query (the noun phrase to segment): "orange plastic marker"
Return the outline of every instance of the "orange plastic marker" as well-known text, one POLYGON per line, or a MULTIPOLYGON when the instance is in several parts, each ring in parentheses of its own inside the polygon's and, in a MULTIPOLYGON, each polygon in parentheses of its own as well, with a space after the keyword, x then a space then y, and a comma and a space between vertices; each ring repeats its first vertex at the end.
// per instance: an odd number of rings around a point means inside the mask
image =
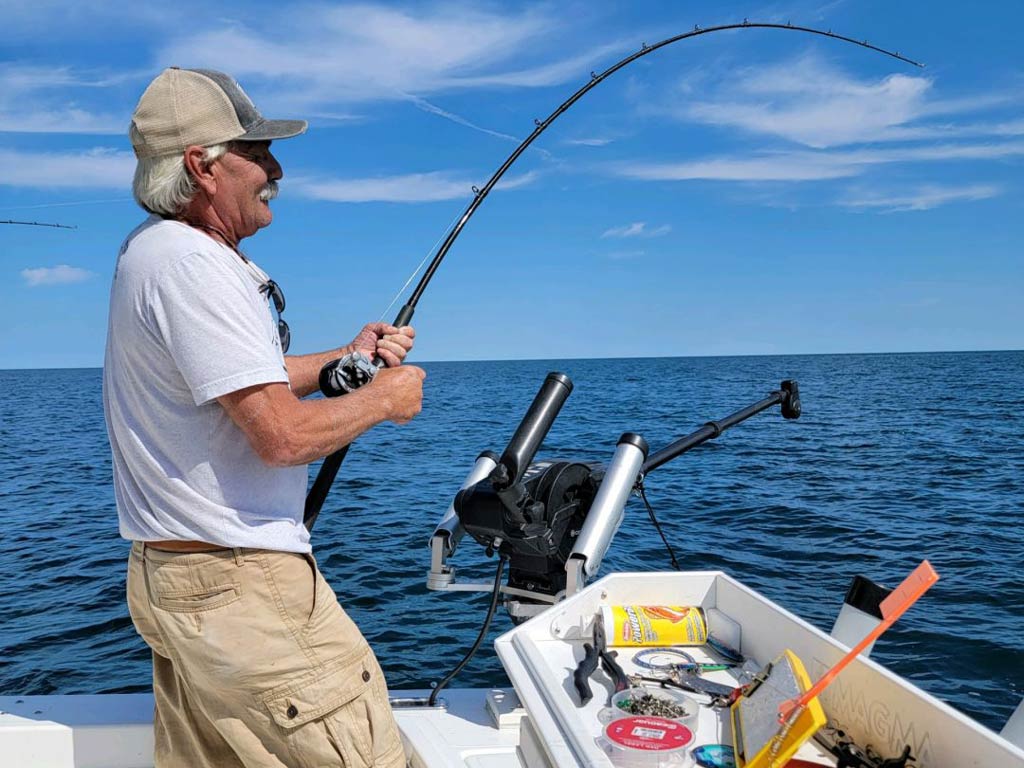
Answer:
POLYGON ((805 694, 780 704, 780 722, 785 722, 793 714, 822 692, 846 666, 870 644, 882 634, 940 578, 926 559, 879 605, 884 620, 877 626, 856 646, 833 667, 829 670, 805 694))

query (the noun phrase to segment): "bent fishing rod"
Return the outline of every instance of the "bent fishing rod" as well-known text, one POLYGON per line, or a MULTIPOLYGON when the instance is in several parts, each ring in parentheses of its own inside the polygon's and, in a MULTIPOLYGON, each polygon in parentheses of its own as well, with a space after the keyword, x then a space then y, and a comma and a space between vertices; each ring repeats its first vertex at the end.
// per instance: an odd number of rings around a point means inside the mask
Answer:
POLYGON ((78 227, 56 223, 50 223, 31 221, 9 220, 0 220, 0 224, 33 226, 44 227, 70 229, 76 229, 78 227))
MULTIPOLYGON (((450 231, 429 264, 409 299, 401 308, 393 323, 397 327, 408 326, 423 293, 447 253, 469 220, 500 179, 541 133, 588 92, 616 72, 640 58, 679 41, 711 33, 742 29, 775 29, 823 36, 865 48, 918 67, 924 65, 900 54, 851 37, 824 30, 789 24, 750 22, 745 19, 742 23, 705 27, 695 26, 693 30, 671 37, 651 45, 644 43, 641 48, 600 73, 591 72, 590 80, 558 107, 544 120, 535 120, 535 129, 509 156, 482 188, 473 187, 474 197, 458 221, 450 231)), ((378 355, 372 361, 358 352, 325 364, 320 372, 319 381, 320 390, 327 398, 343 395, 369 383, 383 362, 378 355)), ((346 445, 325 459, 305 501, 304 524, 311 531, 350 445, 346 445)))

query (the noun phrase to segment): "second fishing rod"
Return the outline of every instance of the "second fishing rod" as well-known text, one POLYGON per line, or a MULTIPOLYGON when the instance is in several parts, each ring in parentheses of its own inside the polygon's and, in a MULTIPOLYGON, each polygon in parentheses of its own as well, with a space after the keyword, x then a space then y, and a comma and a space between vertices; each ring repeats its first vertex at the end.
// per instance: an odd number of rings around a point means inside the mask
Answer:
MULTIPOLYGON (((822 36, 862 47, 919 67, 924 66, 893 51, 872 45, 866 40, 860 40, 819 29, 789 24, 744 22, 706 27, 695 26, 693 30, 670 37, 651 45, 643 44, 641 48, 599 73, 592 72, 589 80, 543 120, 535 120, 535 129, 509 156, 482 188, 473 188, 474 197, 435 254, 407 302, 402 306, 393 323, 397 327, 408 325, 411 321, 420 298, 446 255, 469 220, 501 178, 541 133, 588 92, 616 72, 640 58, 679 41, 707 34, 731 30, 771 29, 822 36)), ((319 381, 320 390, 327 397, 341 396, 369 383, 383 363, 379 356, 371 360, 358 352, 327 363, 320 372, 319 381)), ((346 446, 325 458, 306 499, 303 523, 311 532, 350 446, 346 446)))

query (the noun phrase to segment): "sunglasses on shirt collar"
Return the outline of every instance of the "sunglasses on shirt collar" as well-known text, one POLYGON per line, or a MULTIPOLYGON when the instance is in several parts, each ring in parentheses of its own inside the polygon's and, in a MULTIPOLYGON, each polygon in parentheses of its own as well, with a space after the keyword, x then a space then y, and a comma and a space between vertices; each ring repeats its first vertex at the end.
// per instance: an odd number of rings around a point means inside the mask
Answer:
POLYGON ((286 306, 284 295, 279 285, 273 280, 268 278, 265 283, 259 287, 260 293, 265 293, 273 303, 278 317, 278 330, 282 352, 287 354, 290 344, 290 330, 288 324, 281 316, 286 306))

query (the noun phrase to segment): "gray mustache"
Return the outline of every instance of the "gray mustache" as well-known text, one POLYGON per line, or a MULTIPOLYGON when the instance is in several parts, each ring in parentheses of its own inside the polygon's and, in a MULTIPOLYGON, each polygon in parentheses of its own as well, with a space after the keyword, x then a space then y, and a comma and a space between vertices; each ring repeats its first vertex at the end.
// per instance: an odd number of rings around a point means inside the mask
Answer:
POLYGON ((260 200, 266 202, 272 200, 278 196, 278 185, 276 181, 270 181, 260 190, 259 197, 260 200))

